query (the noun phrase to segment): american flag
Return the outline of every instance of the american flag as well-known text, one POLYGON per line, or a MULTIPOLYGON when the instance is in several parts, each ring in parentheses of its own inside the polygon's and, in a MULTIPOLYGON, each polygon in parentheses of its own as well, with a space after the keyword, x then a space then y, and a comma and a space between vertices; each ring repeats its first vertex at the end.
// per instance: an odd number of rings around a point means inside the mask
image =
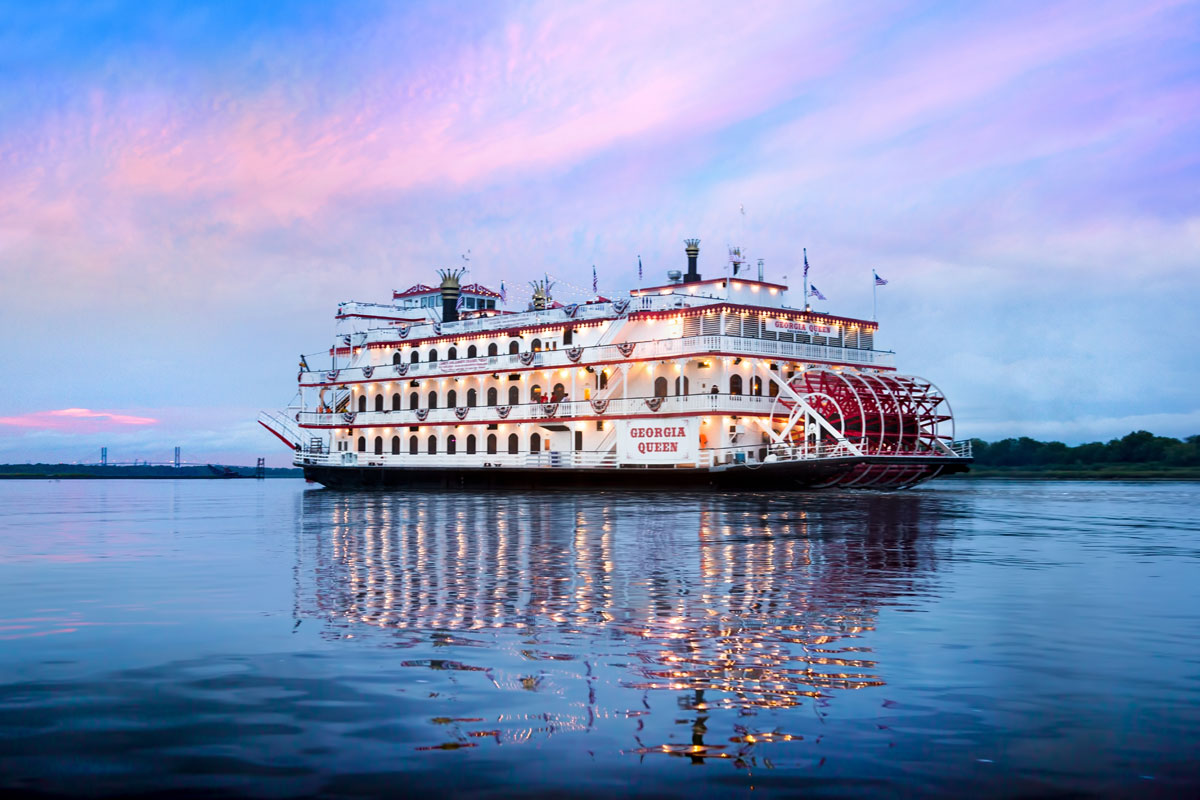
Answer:
POLYGON ((823 295, 815 285, 810 284, 810 290, 809 295, 818 298, 819 300, 826 301, 827 297, 823 295))
POLYGON ((805 283, 807 283, 809 269, 809 265, 807 259, 807 255, 806 248, 804 248, 804 256, 803 275, 805 283))
POLYGON ((501 303, 506 302, 506 291, 503 280, 500 285, 500 297, 501 303))
POLYGON ((593 265, 593 271, 592 290, 595 294, 598 290, 598 280, 597 273, 595 265, 593 265))
POLYGON ((643 277, 643 271, 642 262, 639 254, 638 259, 638 279, 640 284, 643 277))
POLYGON ((876 286, 880 286, 887 285, 888 281, 879 276, 873 270, 874 280, 876 286))

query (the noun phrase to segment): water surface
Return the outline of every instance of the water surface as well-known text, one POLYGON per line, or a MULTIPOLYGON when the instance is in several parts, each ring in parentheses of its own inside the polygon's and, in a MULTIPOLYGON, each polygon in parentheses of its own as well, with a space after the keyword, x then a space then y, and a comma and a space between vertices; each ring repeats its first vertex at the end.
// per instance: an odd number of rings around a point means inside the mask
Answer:
POLYGON ((671 796, 830 795, 1184 795, 1200 790, 1200 549, 1193 517, 1200 495, 1197 484, 948 482, 904 493, 745 494, 505 493, 334 493, 294 481, 0 481, 0 789, 33 793, 375 796, 420 791, 502 796, 557 793, 671 796))

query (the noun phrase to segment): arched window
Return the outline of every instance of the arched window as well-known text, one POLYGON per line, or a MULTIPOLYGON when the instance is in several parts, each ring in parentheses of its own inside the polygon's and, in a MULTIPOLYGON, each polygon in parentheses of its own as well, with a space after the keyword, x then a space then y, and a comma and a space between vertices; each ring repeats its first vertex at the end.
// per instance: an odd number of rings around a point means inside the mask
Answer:
POLYGON ((531 402, 539 402, 542 395, 542 391, 540 385, 535 384, 531 388, 530 396, 531 402))
POLYGON ((685 376, 675 378, 675 393, 677 396, 682 394, 685 395, 689 393, 689 379, 685 376))
POLYGON ((563 399, 566 394, 564 385, 561 383, 556 383, 552 391, 552 401, 557 402, 563 399))
POLYGON ((519 451, 519 439, 518 434, 514 433, 509 436, 508 443, 508 450, 509 454, 517 454, 519 451))
POLYGON ((361 412, 366 412, 367 408, 367 398, 365 394, 359 396, 358 403, 358 410, 361 412))
POLYGON ((768 385, 768 392, 770 397, 774 397, 778 395, 779 390, 778 385, 774 380, 768 385))
POLYGON ((457 394, 456 390, 451 389, 447 394, 447 407, 450 408, 457 406, 457 394))
POLYGON ((659 398, 666 397, 668 393, 668 381, 665 377, 661 377, 656 378, 654 384, 654 396, 659 398))
POLYGON ((384 410, 384 396, 381 394, 376 394, 375 398, 374 407, 374 411, 380 412, 384 410))
POLYGON ((391 452, 394 456, 400 454, 401 450, 401 441, 399 436, 393 436, 391 443, 391 452))
POLYGON ((429 362, 438 362, 438 352, 435 348, 429 352, 428 359, 429 362))
POLYGON ((476 435, 468 435, 466 442, 466 454, 476 454, 476 435))
POLYGON ((540 339, 536 338, 531 341, 531 351, 535 352, 539 352, 542 348, 542 344, 540 339))
POLYGON ((762 396, 762 382, 761 377, 756 375, 751 378, 750 387, 751 385, 751 394, 755 396, 762 396))
POLYGON ((743 386, 741 375, 736 374, 731 376, 729 382, 730 386, 729 393, 732 395, 741 395, 743 386))
POLYGON ((411 363, 415 364, 419 362, 419 352, 415 350, 411 352, 410 361, 411 363))
POLYGON ((530 437, 530 453, 539 453, 541 450, 541 438, 540 434, 535 432, 530 437))
POLYGON ((473 388, 467 391, 466 400, 466 405, 469 407, 475 407, 477 403, 478 392, 473 388))
POLYGON ((437 439, 436 435, 429 435, 427 442, 427 453, 434 456, 437 452, 437 439))
POLYGON ((498 399, 498 393, 496 387, 490 387, 487 392, 487 406, 493 406, 497 405, 498 399))
POLYGON ((418 437, 414 435, 410 437, 409 447, 409 451, 410 455, 418 455, 419 445, 418 437))
POLYGON ((456 453, 456 436, 452 434, 447 437, 446 450, 447 454, 452 455, 456 453))
POLYGON ((510 342, 509 349, 509 354, 518 354, 520 350, 519 345, 519 341, 514 340, 510 342))
POLYGON ((515 405, 519 404, 519 387, 515 386, 510 386, 508 394, 508 405, 515 405))
POLYGON ((467 358, 476 358, 478 353, 476 345, 470 345, 467 352, 467 358))
POLYGON ((451 346, 447 353, 447 360, 456 360, 457 356, 457 351, 456 347, 451 346))
POLYGON ((374 440, 374 454, 378 455, 382 455, 383 451, 383 440, 382 436, 376 436, 374 440))
POLYGON ((437 408, 438 399, 436 391, 430 391, 428 395, 428 408, 433 409, 437 408))
POLYGON ((489 357, 498 355, 498 345, 494 342, 489 344, 487 354, 489 357))
POLYGON ((487 454, 492 455, 497 454, 497 438, 495 434, 489 434, 487 438, 487 454))
POLYGON ((598 377, 598 388, 601 390, 606 389, 608 384, 608 376, 606 371, 601 371, 598 377))
POLYGON ((393 365, 397 365, 402 363, 402 357, 400 352, 396 351, 393 356, 393 360, 392 361, 393 365))
POLYGON ((409 406, 410 410, 414 410, 418 408, 419 402, 419 394, 416 392, 411 392, 409 399, 409 406))
POLYGON ((392 395, 392 400, 391 407, 392 411, 401 410, 401 406, 402 400, 401 395, 398 391, 392 395))
POLYGON ((358 452, 366 452, 366 440, 365 436, 360 436, 357 441, 357 448, 358 452))

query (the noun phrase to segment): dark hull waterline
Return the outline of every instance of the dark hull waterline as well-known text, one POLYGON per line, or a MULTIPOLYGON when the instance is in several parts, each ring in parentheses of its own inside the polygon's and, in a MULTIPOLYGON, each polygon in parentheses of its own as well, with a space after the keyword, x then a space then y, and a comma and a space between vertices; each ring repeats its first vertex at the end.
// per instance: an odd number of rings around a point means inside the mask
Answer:
POLYGON ((765 491, 780 491, 828 488, 861 488, 890 489, 910 487, 931 478, 966 471, 972 459, 944 457, 899 457, 879 456, 815 460, 799 462, 730 465, 710 470, 629 467, 593 469, 486 467, 462 467, 304 466, 305 478, 333 489, 491 489, 495 488, 634 489, 652 491, 669 488, 751 489, 765 491))

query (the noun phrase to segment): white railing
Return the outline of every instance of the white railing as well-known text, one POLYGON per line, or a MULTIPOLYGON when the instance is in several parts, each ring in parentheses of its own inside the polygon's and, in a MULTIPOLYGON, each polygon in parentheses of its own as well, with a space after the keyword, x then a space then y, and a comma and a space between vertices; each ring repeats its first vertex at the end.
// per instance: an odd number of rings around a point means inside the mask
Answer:
POLYGON ((301 412, 298 421, 302 426, 341 427, 349 424, 393 427, 412 426, 437 423, 504 423, 553 420, 569 421, 577 417, 640 416, 649 417, 673 413, 703 413, 726 414, 769 413, 775 398, 768 396, 716 394, 694 394, 663 398, 658 411, 652 411, 644 397, 610 399, 603 414, 598 414, 589 400, 563 401, 556 403, 527 403, 509 406, 510 410, 506 417, 501 417, 495 406, 471 406, 463 417, 458 416, 455 408, 430 409, 422 420, 414 410, 367 411, 354 413, 348 418, 340 414, 301 412))
POLYGON ((406 450, 402 453, 344 452, 329 452, 323 449, 305 447, 297 454, 294 463, 298 465, 318 465, 421 468, 426 467, 485 468, 501 467, 508 468, 567 468, 574 469, 617 468, 616 454, 590 451, 552 451, 508 453, 467 452, 463 448, 453 453, 442 452, 430 454, 423 450, 413 455, 406 450))
MULTIPOLYGON (((895 356, 892 352, 717 335, 637 342, 634 351, 626 358, 613 344, 586 347, 578 363, 569 359, 565 349, 540 351, 526 364, 517 353, 430 362, 409 363, 401 375, 392 364, 369 366, 372 380, 381 381, 460 375, 466 373, 495 372, 524 369, 578 368, 584 366, 619 363, 628 359, 641 359, 698 357, 716 353, 761 357, 773 357, 889 368, 894 367, 895 356)), ((362 366, 339 369, 334 382, 352 382, 366 380, 362 366)), ((301 385, 311 386, 327 382, 323 371, 306 372, 301 385)))
POLYGON ((960 457, 973 458, 973 449, 972 440, 956 440, 951 443, 950 448, 956 456, 960 457))
MULTIPOLYGON (((425 449, 425 439, 420 440, 420 451, 414 455, 408 451, 408 437, 401 437, 403 453, 350 452, 342 451, 329 452, 323 448, 304 445, 293 460, 296 465, 429 468, 588 469, 645 469, 645 465, 619 464, 614 452, 590 451, 549 451, 509 453, 467 452, 463 443, 455 453, 441 452, 430 454, 425 449)), ((793 446, 756 443, 729 447, 701 449, 696 462, 656 466, 662 469, 687 468, 722 469, 745 466, 762 466, 774 463, 801 462, 857 457, 842 443, 832 443, 793 446)), ((940 456, 935 451, 921 453, 891 454, 888 458, 897 462, 909 458, 924 460, 940 456)), ((507 437, 497 436, 497 445, 507 447, 507 437)), ((487 438, 480 436, 478 441, 483 444, 487 438)))
MULTIPOLYGON (((258 421, 263 425, 283 438, 288 439, 295 446, 303 442, 305 438, 305 434, 294 419, 287 416, 285 412, 261 411, 258 416, 258 421)), ((289 409, 289 413, 296 413, 289 409)))

